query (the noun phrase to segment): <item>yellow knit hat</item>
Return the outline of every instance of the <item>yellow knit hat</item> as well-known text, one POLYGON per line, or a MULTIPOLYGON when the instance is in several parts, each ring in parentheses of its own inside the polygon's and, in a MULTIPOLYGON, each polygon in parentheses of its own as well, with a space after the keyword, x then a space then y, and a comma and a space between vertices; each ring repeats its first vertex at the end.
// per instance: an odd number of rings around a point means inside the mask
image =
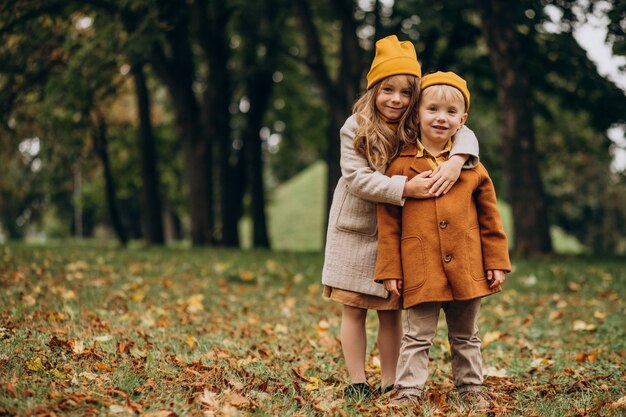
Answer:
POLYGON ((414 45, 408 41, 402 41, 401 43, 395 35, 391 35, 377 41, 376 44, 376 54, 371 66, 371 68, 367 75, 367 90, 383 79, 390 76, 404 74, 421 77, 421 67, 417 59, 414 45))
POLYGON ((465 80, 453 72, 444 72, 438 71, 433 73, 427 74, 421 79, 421 90, 422 92, 427 88, 434 85, 448 85, 458 89, 465 98, 466 106, 465 112, 469 111, 470 103, 470 93, 465 80))

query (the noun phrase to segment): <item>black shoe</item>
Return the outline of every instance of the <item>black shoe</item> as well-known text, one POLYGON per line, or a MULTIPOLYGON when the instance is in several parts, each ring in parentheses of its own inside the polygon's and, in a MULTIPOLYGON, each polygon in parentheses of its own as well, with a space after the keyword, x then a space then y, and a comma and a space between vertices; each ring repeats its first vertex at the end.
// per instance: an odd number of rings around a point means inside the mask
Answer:
POLYGON ((392 384, 393 385, 389 385, 383 388, 382 385, 379 389, 379 395, 384 395, 390 392, 394 389, 394 385, 392 384))
POLYGON ((347 386, 344 390, 344 398, 352 400, 360 400, 372 398, 374 394, 370 387, 367 383, 355 383, 347 386))

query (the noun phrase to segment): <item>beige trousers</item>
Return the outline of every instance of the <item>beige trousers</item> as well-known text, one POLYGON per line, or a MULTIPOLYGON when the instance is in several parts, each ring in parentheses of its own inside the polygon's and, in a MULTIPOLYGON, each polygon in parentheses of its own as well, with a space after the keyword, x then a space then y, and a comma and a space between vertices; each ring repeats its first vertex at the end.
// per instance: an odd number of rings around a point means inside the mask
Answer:
POLYGON ((396 387, 400 396, 420 396, 423 390, 428 376, 428 352, 436 332, 439 315, 439 311, 443 309, 446 317, 452 362, 453 382, 460 392, 479 389, 483 381, 482 368, 482 361, 480 347, 481 342, 477 335, 478 329, 477 324, 481 299, 462 301, 421 303, 406 310, 403 319, 403 337, 401 342, 400 355, 397 366, 396 387))

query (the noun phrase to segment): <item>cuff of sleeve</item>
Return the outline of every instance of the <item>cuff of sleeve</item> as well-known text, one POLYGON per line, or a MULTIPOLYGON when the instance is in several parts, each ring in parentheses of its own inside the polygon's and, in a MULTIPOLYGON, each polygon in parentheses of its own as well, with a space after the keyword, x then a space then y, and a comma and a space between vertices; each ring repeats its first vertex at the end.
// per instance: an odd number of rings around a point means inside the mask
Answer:
POLYGON ((479 161, 479 157, 478 156, 470 155, 470 156, 463 166, 462 169, 470 169, 474 168, 478 165, 479 161))
POLYGON ((407 181, 407 177, 402 175, 393 175, 391 178, 391 184, 389 193, 390 203, 397 205, 403 206, 406 199, 403 195, 405 185, 407 181))

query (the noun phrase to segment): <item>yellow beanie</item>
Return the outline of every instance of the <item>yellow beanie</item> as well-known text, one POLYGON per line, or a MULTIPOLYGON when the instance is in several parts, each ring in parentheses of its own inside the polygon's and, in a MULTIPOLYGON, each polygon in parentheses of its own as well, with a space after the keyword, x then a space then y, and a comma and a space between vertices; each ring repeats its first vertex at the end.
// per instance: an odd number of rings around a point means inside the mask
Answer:
POLYGON ((421 90, 422 92, 427 88, 434 85, 448 85, 458 89, 465 98, 466 106, 465 112, 469 111, 470 103, 470 93, 465 80, 453 72, 444 72, 438 71, 433 73, 427 74, 421 79, 421 90))
POLYGON ((367 75, 367 90, 383 79, 390 76, 404 74, 421 77, 421 67, 417 59, 414 45, 408 41, 404 41, 400 42, 395 34, 376 41, 376 53, 370 69, 367 75))

